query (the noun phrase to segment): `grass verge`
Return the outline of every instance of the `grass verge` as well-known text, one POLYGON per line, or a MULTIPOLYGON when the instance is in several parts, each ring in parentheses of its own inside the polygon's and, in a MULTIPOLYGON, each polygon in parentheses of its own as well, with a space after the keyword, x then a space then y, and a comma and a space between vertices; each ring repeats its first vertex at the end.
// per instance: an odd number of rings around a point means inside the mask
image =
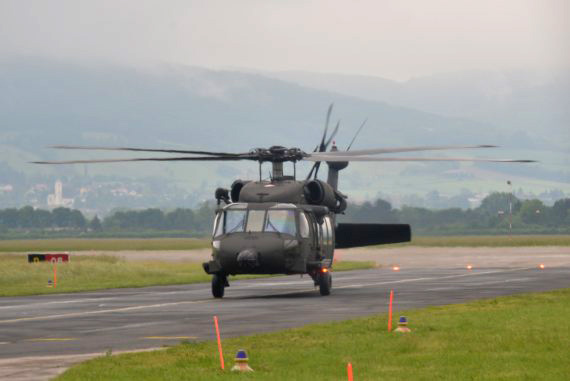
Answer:
MULTIPOLYGON (((226 372, 219 370, 216 342, 183 343, 163 351, 100 357, 73 367, 57 378, 58 381, 81 380, 273 380, 346 380, 346 363, 354 364, 354 380, 567 380, 570 373, 570 352, 568 348, 570 337, 570 288, 558 291, 512 296, 461 304, 407 311, 413 333, 408 334, 386 333, 386 316, 382 315, 336 323, 318 324, 276 333, 241 337, 224 340, 226 372), (235 352, 242 348, 247 350, 254 373, 238 374, 230 372, 235 352)), ((222 315, 220 323, 223 337, 224 323, 222 315)))
POLYGON ((507 235, 500 236, 482 235, 480 236, 413 236, 410 243, 390 245, 379 245, 378 248, 388 247, 407 246, 440 247, 501 247, 556 246, 570 246, 570 235, 515 235, 511 237, 507 235))
POLYGON ((140 251, 151 250, 188 250, 208 248, 211 247, 210 239, 182 238, 163 238, 135 239, 120 238, 116 239, 50 239, 28 240, 0 240, 0 252, 30 252, 37 251, 41 252, 60 251, 92 251, 90 250, 105 251, 134 250, 140 251))
MULTIPOLYGON (((142 238, 136 239, 118 238, 116 239, 51 239, 29 240, 0 240, 0 252, 31 252, 36 251, 40 252, 61 251, 114 251, 127 250, 148 251, 153 250, 157 251, 164 250, 188 250, 210 248, 210 238, 142 238)), ((386 245, 376 246, 382 248, 403 246, 474 247, 509 247, 532 246, 570 246, 570 235, 516 235, 511 237, 506 236, 413 236, 412 242, 404 244, 386 245)))
MULTIPOLYGON (((0 256, 0 296, 15 296, 74 292, 113 288, 138 287, 161 285, 197 283, 210 281, 211 277, 204 272, 200 263, 190 262, 134 261, 127 261, 114 256, 75 256, 70 262, 57 265, 57 288, 47 287, 48 280, 53 280, 53 265, 49 263, 27 263, 27 257, 23 255, 11 255, 5 254, 0 256)), ((371 268, 375 266, 374 262, 359 262, 347 261, 334 264, 334 270, 339 271, 371 268)), ((257 277, 262 276, 237 276, 230 279, 239 279, 257 277)))

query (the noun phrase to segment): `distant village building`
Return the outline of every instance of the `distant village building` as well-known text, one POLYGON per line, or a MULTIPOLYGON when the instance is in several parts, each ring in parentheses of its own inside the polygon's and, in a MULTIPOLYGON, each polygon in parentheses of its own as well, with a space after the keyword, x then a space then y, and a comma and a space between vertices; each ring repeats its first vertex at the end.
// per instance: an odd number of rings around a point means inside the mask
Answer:
POLYGON ((472 197, 468 198, 468 200, 471 209, 474 209, 480 206, 481 205, 483 200, 488 196, 489 196, 489 193, 479 193, 472 197))
POLYGON ((47 203, 49 208, 66 207, 70 208, 73 207, 74 199, 69 199, 63 198, 63 186, 62 181, 58 180, 55 182, 54 193, 47 196, 47 203))

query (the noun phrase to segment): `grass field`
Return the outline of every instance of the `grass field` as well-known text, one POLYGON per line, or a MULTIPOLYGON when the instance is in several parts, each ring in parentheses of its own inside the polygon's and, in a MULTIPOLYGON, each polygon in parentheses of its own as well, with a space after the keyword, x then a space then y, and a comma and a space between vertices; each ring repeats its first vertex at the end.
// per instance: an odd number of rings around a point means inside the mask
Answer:
MULTIPOLYGON (((406 311, 413 332, 408 334, 388 333, 386 329, 387 317, 383 315, 336 323, 309 325, 302 328, 273 333, 223 340, 226 368, 225 373, 220 370, 216 342, 184 343, 162 351, 99 357, 72 368, 56 379, 60 381, 77 380, 226 380, 346 380, 346 364, 352 362, 355 380, 567 380, 570 373, 570 288, 559 291, 512 296, 461 304, 406 311), (247 350, 254 373, 238 374, 227 371, 233 364, 233 357, 238 349, 247 350)), ((220 319, 222 338, 224 331, 224 321, 221 315, 220 319)))
MULTIPOLYGON (((53 280, 53 265, 49 263, 27 263, 27 257, 23 255, 11 255, 5 254, 0 256, 0 296, 12 296, 76 292, 110 288, 141 287, 155 285, 182 284, 209 282, 211 277, 204 272, 200 263, 188 262, 136 261, 126 261, 114 256, 75 256, 70 262, 57 265, 57 288, 47 287, 48 280, 53 280)), ((371 268, 376 265, 372 262, 355 262, 347 261, 334 264, 334 270, 339 271, 371 268)), ((230 279, 260 276, 237 276, 230 279)))
MULTIPOLYGON (((210 240, 206 238, 202 239, 188 238, 153 238, 151 239, 53 239, 31 240, 0 240, 0 252, 31 252, 36 251, 40 252, 61 251, 87 251, 91 250, 104 251, 135 250, 139 251, 158 250, 188 250, 210 248, 210 240)), ((570 246, 570 234, 568 235, 536 235, 502 236, 414 236, 411 243, 391 245, 382 245, 377 247, 410 246, 438 246, 451 247, 455 246, 480 247, 554 246, 570 246)))
MULTIPOLYGON (((413 236, 411 243, 403 244, 408 246, 441 247, 515 247, 538 246, 570 246, 570 234, 568 235, 516 235, 511 237, 506 235, 498 236, 413 236)), ((394 247, 394 245, 382 245, 385 247, 394 247)))
POLYGON ((144 251, 147 250, 189 250, 207 248, 211 245, 209 239, 179 238, 162 238, 140 239, 131 239, 122 238, 118 239, 51 239, 29 240, 0 240, 0 252, 30 252, 37 251, 41 252, 60 251, 88 251, 92 250, 105 251, 132 250, 144 251))

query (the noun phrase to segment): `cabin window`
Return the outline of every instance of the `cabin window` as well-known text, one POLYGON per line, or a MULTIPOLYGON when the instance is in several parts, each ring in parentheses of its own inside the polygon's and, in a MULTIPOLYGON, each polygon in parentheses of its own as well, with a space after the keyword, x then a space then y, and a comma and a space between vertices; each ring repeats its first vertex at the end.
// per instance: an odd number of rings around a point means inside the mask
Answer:
POLYGON ((329 217, 325 217, 324 220, 325 228, 327 232, 326 235, 326 244, 330 246, 333 244, 332 239, 332 226, 331 221, 329 217))
POLYGON ((305 213, 300 212, 302 213, 299 213, 299 231, 302 238, 309 238, 310 234, 310 231, 309 224, 305 213))
POLYGON ((265 212, 264 210, 250 210, 248 215, 246 231, 249 232, 261 232, 263 229, 264 224, 265 212))
POLYGON ((324 246, 328 246, 329 244, 330 236, 330 232, 329 227, 326 221, 326 217, 321 224, 322 230, 322 245, 324 246))
POLYGON ((269 210, 267 214, 267 218, 265 226, 265 232, 277 232, 285 234, 294 235, 296 234, 295 211, 293 210, 269 210))
POLYGON ((224 232, 227 234, 238 232, 242 232, 244 231, 246 215, 246 210, 226 210, 225 215, 225 221, 224 232))
POLYGON ((219 236, 223 234, 223 225, 220 221, 223 214, 221 213, 217 213, 217 214, 214 221, 214 229, 213 234, 214 238, 219 236))

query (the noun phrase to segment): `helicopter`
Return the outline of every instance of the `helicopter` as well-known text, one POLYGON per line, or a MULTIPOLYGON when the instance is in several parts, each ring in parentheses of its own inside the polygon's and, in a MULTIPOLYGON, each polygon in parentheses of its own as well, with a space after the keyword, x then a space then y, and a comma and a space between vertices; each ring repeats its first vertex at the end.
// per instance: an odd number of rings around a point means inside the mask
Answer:
POLYGON ((214 298, 222 298, 229 284, 228 277, 239 274, 308 274, 322 296, 330 295, 332 287, 332 271, 335 249, 407 242, 411 240, 411 228, 409 224, 352 223, 337 223, 336 216, 346 210, 348 197, 338 189, 339 173, 348 167, 350 162, 446 161, 530 163, 534 160, 495 159, 452 157, 387 157, 378 155, 394 153, 462 149, 477 149, 498 147, 493 145, 429 146, 351 150, 352 145, 365 124, 366 120, 360 126, 346 150, 340 151, 333 140, 339 129, 340 120, 329 136, 328 131, 333 104, 328 109, 322 139, 312 152, 308 153, 298 148, 288 148, 276 145, 268 148, 257 148, 241 153, 217 152, 196 150, 153 149, 145 148, 56 145, 50 148, 73 150, 95 150, 145 152, 179 154, 185 156, 86 160, 48 161, 32 162, 38 164, 77 164, 156 161, 239 161, 246 160, 259 162, 259 180, 235 180, 229 189, 217 188, 214 194, 217 204, 213 224, 211 260, 202 264, 204 271, 212 276, 211 289, 214 298), (314 163, 305 179, 297 179, 296 162, 308 161, 314 163), (328 165, 327 181, 320 180, 317 176, 323 161, 328 165), (272 169, 269 179, 262 179, 262 167, 263 163, 271 163, 272 169), (284 174, 284 163, 293 163, 293 174, 284 174))

